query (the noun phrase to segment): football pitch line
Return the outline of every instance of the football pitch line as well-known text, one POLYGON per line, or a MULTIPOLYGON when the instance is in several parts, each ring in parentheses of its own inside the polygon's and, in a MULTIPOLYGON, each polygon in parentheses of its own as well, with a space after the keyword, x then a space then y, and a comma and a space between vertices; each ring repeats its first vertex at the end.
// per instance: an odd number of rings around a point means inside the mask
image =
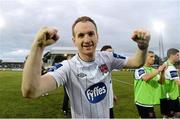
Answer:
POLYGON ((133 86, 133 84, 123 81, 118 80, 113 78, 113 81, 115 81, 125 84, 133 86))

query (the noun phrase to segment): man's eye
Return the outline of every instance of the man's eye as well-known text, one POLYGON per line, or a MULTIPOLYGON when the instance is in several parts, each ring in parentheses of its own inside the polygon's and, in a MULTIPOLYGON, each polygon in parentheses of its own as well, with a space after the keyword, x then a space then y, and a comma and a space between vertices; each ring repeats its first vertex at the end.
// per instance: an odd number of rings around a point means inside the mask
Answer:
POLYGON ((89 32, 88 34, 91 38, 94 34, 94 32, 89 32))
POLYGON ((78 36, 79 38, 83 38, 84 36, 83 32, 82 34, 81 32, 78 36))

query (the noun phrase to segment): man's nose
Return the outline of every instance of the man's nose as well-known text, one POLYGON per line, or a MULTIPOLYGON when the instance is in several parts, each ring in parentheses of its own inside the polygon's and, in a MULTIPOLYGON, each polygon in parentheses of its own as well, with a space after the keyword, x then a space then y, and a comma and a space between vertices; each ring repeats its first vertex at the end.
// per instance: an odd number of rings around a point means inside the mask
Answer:
POLYGON ((84 42, 90 42, 91 40, 91 38, 87 33, 84 38, 84 42))

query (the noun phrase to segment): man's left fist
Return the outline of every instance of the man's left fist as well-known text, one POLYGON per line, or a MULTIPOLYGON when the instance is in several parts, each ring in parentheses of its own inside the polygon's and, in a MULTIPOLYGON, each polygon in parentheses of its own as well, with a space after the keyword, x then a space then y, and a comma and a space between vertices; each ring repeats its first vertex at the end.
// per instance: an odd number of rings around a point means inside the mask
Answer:
POLYGON ((142 50, 146 49, 148 46, 150 39, 150 33, 147 31, 143 29, 138 29, 134 31, 131 38, 137 43, 139 48, 142 50))

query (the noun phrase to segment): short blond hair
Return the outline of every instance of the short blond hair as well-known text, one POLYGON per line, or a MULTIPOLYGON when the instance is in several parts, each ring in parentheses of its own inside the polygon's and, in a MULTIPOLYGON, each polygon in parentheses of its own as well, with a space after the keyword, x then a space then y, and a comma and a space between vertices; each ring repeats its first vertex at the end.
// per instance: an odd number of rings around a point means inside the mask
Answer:
POLYGON ((96 24, 94 20, 87 16, 83 16, 78 18, 77 18, 73 24, 72 27, 72 35, 75 36, 74 27, 75 27, 77 23, 81 22, 85 22, 89 21, 89 22, 93 23, 96 29, 96 33, 97 32, 97 28, 96 24))

